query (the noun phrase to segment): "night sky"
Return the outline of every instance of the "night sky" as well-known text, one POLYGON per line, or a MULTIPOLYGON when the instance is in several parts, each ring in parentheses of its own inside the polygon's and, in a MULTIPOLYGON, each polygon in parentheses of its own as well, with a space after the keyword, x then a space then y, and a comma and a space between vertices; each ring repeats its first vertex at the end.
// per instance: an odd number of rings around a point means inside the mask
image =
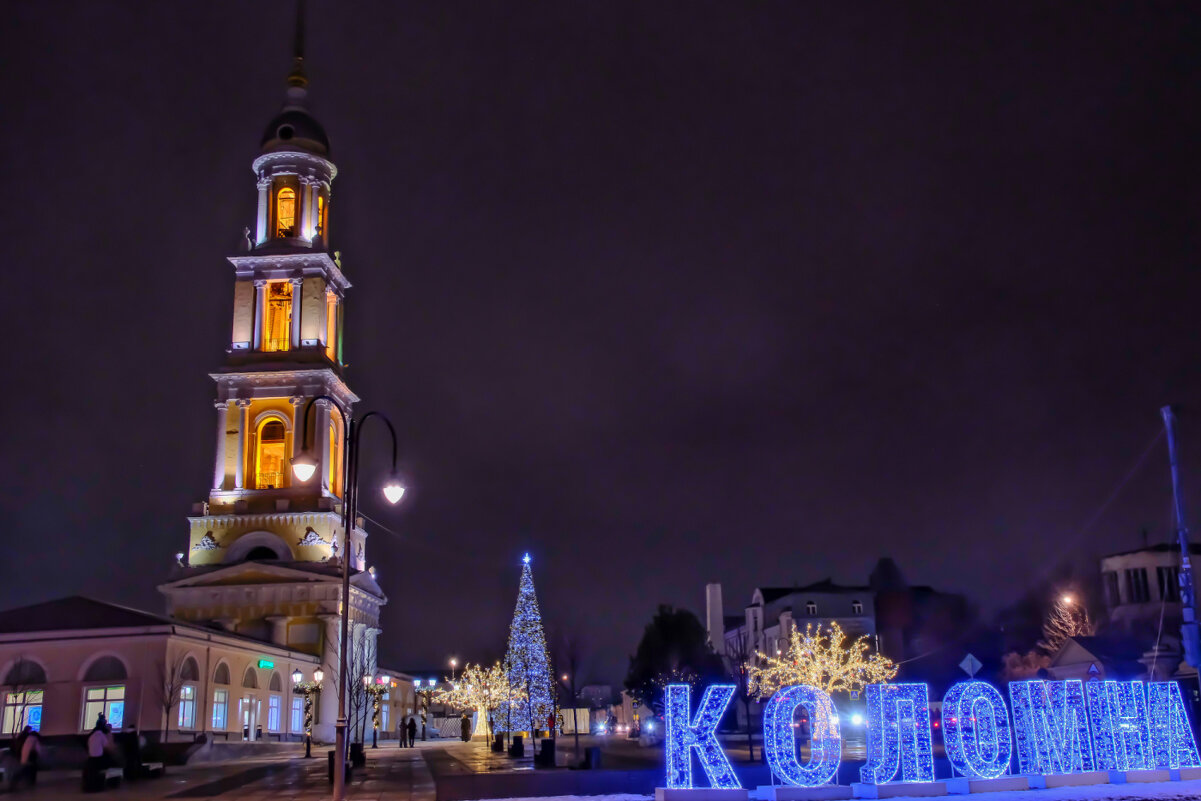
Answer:
MULTIPOLYGON (((516 596, 521 554, 529 550, 550 638, 577 637, 596 677, 618 683, 643 627, 660 601, 703 611, 705 582, 722 581, 733 614, 755 586, 822 580, 863 583, 879 555, 892 555, 910 581, 966 593, 988 613, 1010 603, 1065 561, 1089 569, 1098 555, 1168 538, 1170 486, 1163 439, 1131 470, 1159 432, 1161 404, 1180 403, 1184 464, 1195 524, 1201 530, 1201 272, 1201 5, 1186 3, 1097 3, 507 2, 316 2, 309 7, 310 108, 328 129, 337 166, 330 230, 348 276, 347 380, 364 401, 397 421, 410 492, 395 510, 371 496, 368 552, 386 590, 384 665, 403 668, 500 655, 516 596)), ((7 277, 0 602, 7 607, 77 592, 161 611, 156 586, 187 542, 186 516, 212 480, 214 371, 229 342, 234 254, 255 211, 254 159, 263 127, 280 106, 290 61, 291 3, 9 3, 0 33, 0 240, 7 277)), ((364 481, 382 476, 386 445, 369 441, 364 481)))

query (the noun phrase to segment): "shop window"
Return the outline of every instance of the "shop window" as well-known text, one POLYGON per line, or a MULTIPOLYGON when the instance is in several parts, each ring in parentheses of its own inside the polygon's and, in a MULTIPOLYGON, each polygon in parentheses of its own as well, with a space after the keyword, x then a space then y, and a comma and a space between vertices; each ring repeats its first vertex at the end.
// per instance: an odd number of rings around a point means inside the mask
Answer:
POLYGON ((27 725, 31 727, 36 731, 40 730, 44 692, 42 689, 26 689, 15 692, 4 692, 4 702, 2 718, 2 729, 0 736, 16 735, 27 725))
POLYGON ((110 685, 108 686, 86 688, 84 692, 84 709, 80 728, 85 731, 94 727, 101 714, 107 723, 115 730, 121 729, 124 724, 125 685, 110 685))
POLYGON ((290 731, 293 733, 304 733, 303 697, 293 697, 291 704, 291 726, 290 731))
POLYGON ((221 731, 225 730, 227 726, 228 704, 228 691, 223 689, 214 690, 212 710, 212 729, 221 731))
POLYGON ((268 722, 267 729, 271 732, 276 732, 280 731, 281 710, 281 696, 276 694, 270 694, 268 700, 268 722))
POLYGON ((196 718, 196 685, 184 685, 180 691, 180 697, 178 707, 178 729, 194 729, 196 718))

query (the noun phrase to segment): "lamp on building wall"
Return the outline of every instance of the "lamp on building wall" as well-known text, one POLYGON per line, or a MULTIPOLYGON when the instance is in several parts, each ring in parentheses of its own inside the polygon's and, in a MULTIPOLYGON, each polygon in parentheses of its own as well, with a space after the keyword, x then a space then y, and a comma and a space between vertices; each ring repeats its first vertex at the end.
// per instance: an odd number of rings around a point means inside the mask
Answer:
POLYGON ((342 524, 343 528, 341 618, 338 686, 338 716, 335 729, 334 801, 343 801, 345 794, 345 770, 347 746, 347 716, 346 703, 349 685, 348 665, 350 598, 350 562, 352 557, 351 534, 357 520, 359 442, 364 424, 372 417, 378 417, 387 427, 392 441, 392 469, 383 489, 385 497, 391 505, 397 503, 405 491, 399 480, 397 468, 397 440, 394 427, 384 414, 374 411, 368 412, 357 419, 349 418, 334 397, 322 394, 311 398, 306 405, 303 421, 303 446, 300 454, 292 459, 293 473, 300 482, 306 482, 316 474, 317 460, 310 448, 309 419, 313 404, 319 400, 325 400, 337 411, 342 420, 344 435, 342 524))

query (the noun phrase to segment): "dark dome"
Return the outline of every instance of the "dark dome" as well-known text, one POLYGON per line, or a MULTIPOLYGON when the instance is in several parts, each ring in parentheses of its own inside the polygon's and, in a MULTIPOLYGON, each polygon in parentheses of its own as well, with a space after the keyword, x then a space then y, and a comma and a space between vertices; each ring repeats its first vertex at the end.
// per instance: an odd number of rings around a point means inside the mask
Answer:
POLYGON ((263 151, 291 149, 297 149, 325 157, 329 155, 329 141, 323 128, 307 111, 297 108, 283 110, 272 119, 265 129, 261 143, 263 151))

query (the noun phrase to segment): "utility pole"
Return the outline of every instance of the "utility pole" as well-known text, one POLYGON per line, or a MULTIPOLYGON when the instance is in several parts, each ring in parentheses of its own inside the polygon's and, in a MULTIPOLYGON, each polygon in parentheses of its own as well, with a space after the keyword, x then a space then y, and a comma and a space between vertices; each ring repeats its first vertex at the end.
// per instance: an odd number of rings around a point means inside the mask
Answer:
POLYGON ((1181 630, 1185 661, 1194 668, 1201 666, 1201 633, 1198 629, 1195 586, 1193 581, 1188 534, 1185 518, 1179 475, 1178 455, 1175 431, 1175 418, 1170 406, 1164 406, 1161 410, 1167 435, 1178 543, 1181 551, 1181 567, 1179 578, 1182 609, 1182 623, 1181 630))

